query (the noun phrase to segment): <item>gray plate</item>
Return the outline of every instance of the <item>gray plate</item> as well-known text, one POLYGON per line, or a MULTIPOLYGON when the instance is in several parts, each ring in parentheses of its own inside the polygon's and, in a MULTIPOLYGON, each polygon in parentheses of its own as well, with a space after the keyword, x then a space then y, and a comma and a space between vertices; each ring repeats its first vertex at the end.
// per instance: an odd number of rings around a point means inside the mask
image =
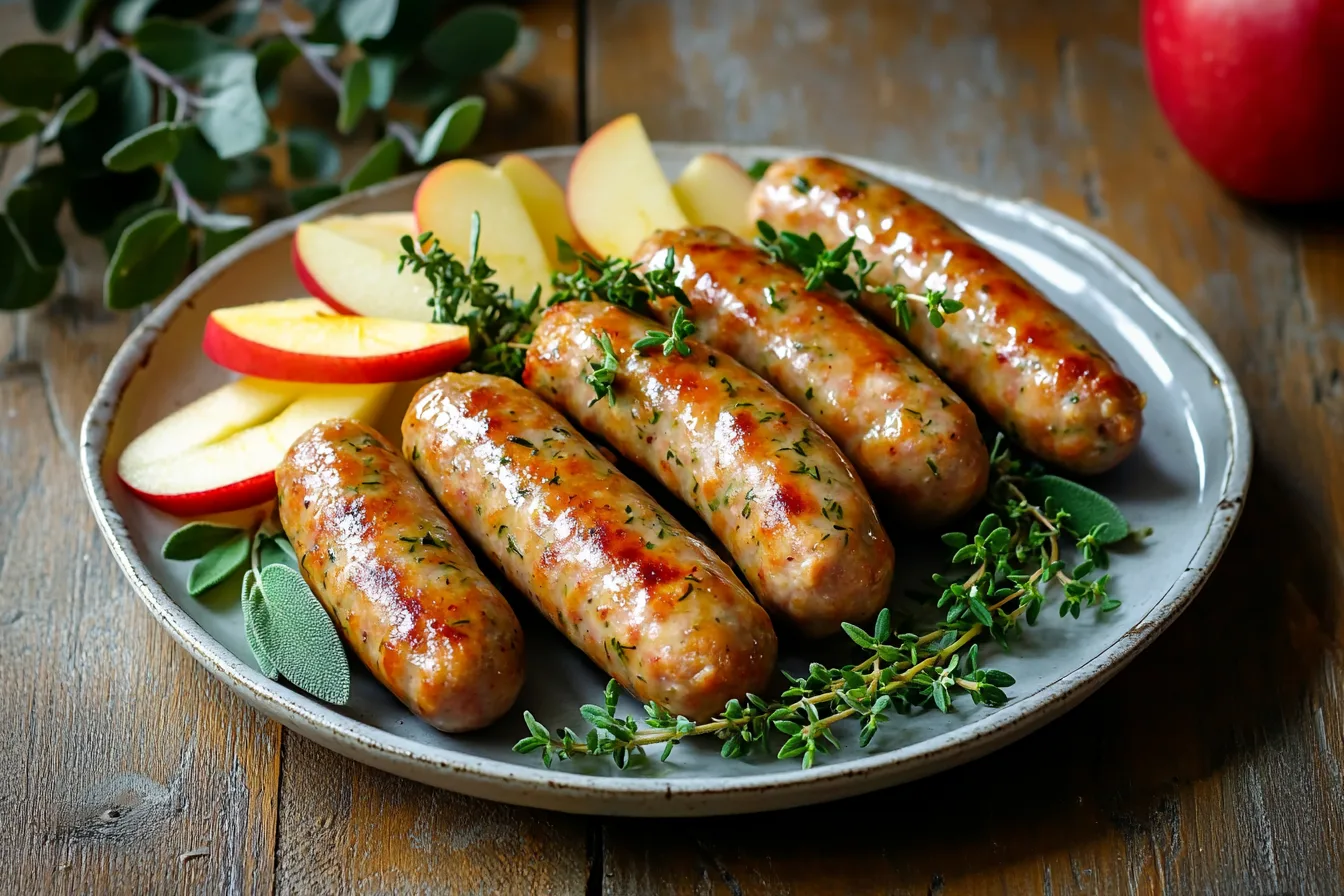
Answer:
MULTIPOLYGON (((393 773, 474 796, 565 811, 631 815, 680 815, 751 812, 834 799, 907 781, 980 756, 1029 732, 1071 708, 1119 670, 1173 621, 1203 585, 1235 527, 1248 483, 1252 443, 1245 404, 1224 359, 1178 300, 1133 258, 1099 235, 1034 203, 993 198, 872 160, 849 160, 913 191, 969 229, 1087 327, 1148 395, 1146 430, 1139 451, 1118 469, 1093 483, 1118 502, 1134 525, 1155 528, 1143 548, 1113 557, 1114 590, 1124 605, 1114 613, 1061 622, 1048 608, 1010 656, 987 655, 1017 679, 1009 705, 996 711, 963 704, 951 714, 932 712, 893 720, 867 750, 851 747, 808 770, 766 758, 730 762, 719 759, 716 742, 682 744, 667 764, 651 761, 621 774, 601 760, 582 760, 545 770, 535 756, 515 756, 509 747, 526 733, 520 715, 526 707, 551 726, 579 725, 578 705, 598 700, 605 678, 529 609, 523 612, 529 643, 528 680, 515 711, 487 731, 465 736, 445 736, 416 719, 361 669, 356 673, 349 707, 331 707, 259 674, 246 645, 237 599, 202 602, 186 596, 186 565, 160 560, 159 547, 179 521, 135 501, 115 478, 116 459, 129 440, 159 418, 228 379, 198 351, 207 313, 218 307, 303 295, 289 262, 290 236, 299 222, 324 215, 408 209, 420 175, 408 176, 265 226, 196 271, 146 319, 115 355, 83 423, 81 473, 92 508, 115 556, 153 616, 202 664, 254 708, 333 750, 393 773)), ((659 144, 657 153, 670 175, 701 151, 723 151, 743 162, 798 152, 781 148, 659 144)), ((562 146, 529 153, 563 182, 576 149, 562 146)), ((786 645, 781 661, 796 670, 825 646, 786 645)), ((906 566, 915 565, 937 542, 903 539, 906 566)))

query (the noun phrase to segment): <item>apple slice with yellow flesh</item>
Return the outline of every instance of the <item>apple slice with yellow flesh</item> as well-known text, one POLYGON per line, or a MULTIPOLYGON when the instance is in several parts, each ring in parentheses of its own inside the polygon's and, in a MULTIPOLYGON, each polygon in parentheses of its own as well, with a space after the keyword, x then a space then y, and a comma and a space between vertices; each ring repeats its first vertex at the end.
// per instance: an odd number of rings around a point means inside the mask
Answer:
POLYGON ((562 262, 559 257, 557 239, 563 240, 577 251, 581 251, 584 247, 569 217, 564 191, 552 176, 534 160, 526 156, 513 154, 503 157, 495 167, 511 182, 523 204, 546 253, 552 270, 562 270, 574 268, 574 261, 562 262))
POLYGON ((505 289, 512 288, 520 298, 528 298, 537 286, 549 287, 551 270, 547 256, 522 200, 510 179, 502 172, 471 159, 454 159, 431 170, 417 189, 414 199, 414 213, 419 233, 432 232, 444 250, 455 255, 465 266, 471 256, 472 212, 480 214, 479 253, 497 273, 493 279, 505 289))
POLYGON ((672 192, 638 116, 631 114, 617 118, 597 131, 583 144, 572 163, 566 195, 570 218, 582 239, 599 255, 629 257, 654 230, 686 228, 688 221, 672 192))
POLYGON ((205 354, 219 365, 242 374, 280 380, 319 383, 380 383, 405 381, 438 374, 453 368, 469 354, 469 331, 463 326, 336 314, 318 299, 305 298, 262 303, 216 310, 208 317, 202 347, 205 354))
POLYGON ((316 297, 340 313, 426 322, 432 317, 427 303, 431 292, 427 278, 410 272, 398 273, 402 236, 417 233, 413 213, 402 212, 332 217, 302 224, 296 230, 292 245, 292 265, 304 287, 316 297))
POLYGON ((672 192, 692 226, 719 226, 749 240, 757 232, 748 210, 754 182, 736 162, 719 153, 705 153, 694 158, 685 168, 672 186, 672 192))
POLYGON ((226 385, 169 415, 135 438, 123 451, 118 462, 118 476, 130 491, 152 506, 179 516, 192 516, 236 510, 262 503, 275 497, 274 471, 296 438, 316 423, 341 416, 370 422, 377 416, 393 387, 389 385, 317 385, 244 378, 226 385))

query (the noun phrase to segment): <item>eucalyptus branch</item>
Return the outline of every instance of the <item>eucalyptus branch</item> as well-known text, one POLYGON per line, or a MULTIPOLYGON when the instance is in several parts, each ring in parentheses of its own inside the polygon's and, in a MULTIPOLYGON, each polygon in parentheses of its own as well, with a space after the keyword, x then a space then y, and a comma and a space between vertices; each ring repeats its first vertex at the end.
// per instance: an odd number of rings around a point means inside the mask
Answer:
POLYGON ((283 34, 293 42, 305 60, 322 81, 339 96, 342 90, 341 79, 328 64, 325 57, 310 43, 305 39, 310 30, 282 14, 279 18, 279 26, 283 34))
POLYGON ((182 117, 182 110, 186 108, 200 105, 201 100, 180 81, 141 54, 138 50, 121 42, 110 32, 100 26, 94 33, 94 38, 106 49, 118 50, 126 54, 133 66, 152 82, 172 92, 177 102, 179 111, 178 118, 182 117))

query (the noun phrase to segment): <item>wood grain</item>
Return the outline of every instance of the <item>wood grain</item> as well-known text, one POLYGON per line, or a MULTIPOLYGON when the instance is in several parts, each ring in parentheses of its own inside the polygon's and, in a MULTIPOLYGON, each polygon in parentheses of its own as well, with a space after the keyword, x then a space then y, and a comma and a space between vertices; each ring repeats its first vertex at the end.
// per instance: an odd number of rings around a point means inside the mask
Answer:
POLYGON ((968 892, 1334 892, 1344 886, 1340 768, 1344 760, 1341 557, 1344 391, 1339 374, 1344 297, 1344 238, 1337 210, 1288 213, 1253 209, 1222 193, 1186 158, 1163 124, 1144 83, 1134 2, 754 2, 597 0, 589 6, 588 116, 593 128, 622 112, 639 112, 653 138, 791 143, 868 154, 1006 194, 1030 196, 1101 229, 1147 264, 1186 301, 1228 357, 1248 395, 1258 440, 1255 482, 1241 531, 1207 591, 1169 633, 1084 707, 1019 744, 957 771, 859 800, 769 816, 604 827, 604 889, 611 893, 968 892))

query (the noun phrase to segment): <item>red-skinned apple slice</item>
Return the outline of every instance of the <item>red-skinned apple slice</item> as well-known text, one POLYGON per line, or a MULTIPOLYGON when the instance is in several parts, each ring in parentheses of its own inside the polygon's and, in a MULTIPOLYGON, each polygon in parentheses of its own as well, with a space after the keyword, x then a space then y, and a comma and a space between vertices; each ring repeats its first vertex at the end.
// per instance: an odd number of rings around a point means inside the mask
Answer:
POLYGON ((432 316, 427 302, 430 295, 429 284, 423 276, 398 272, 402 236, 417 233, 414 217, 410 212, 331 217, 299 225, 292 243, 292 264, 301 282, 313 295, 340 313, 425 322, 432 316))
POLYGON ((214 391, 159 421, 131 442, 118 460, 118 476, 130 491, 150 505, 179 516, 194 516, 236 510, 268 501, 275 496, 274 471, 295 439, 316 423, 338 417, 349 417, 367 422, 375 418, 393 388, 389 385, 332 386, 277 382, 246 377, 214 391))
POLYGON ((555 270, 573 269, 575 262, 562 263, 558 256, 557 238, 563 240, 579 252, 585 248, 569 217, 564 191, 552 176, 533 159, 524 155, 513 154, 503 157, 495 167, 511 182, 523 204, 545 251, 551 267, 555 270))
POLYGON ((688 223, 671 190, 638 116, 631 114, 617 118, 597 131, 583 144, 572 163, 566 194, 570 219, 585 242, 599 255, 629 257, 654 230, 685 228, 688 223))
POLYGON ((749 200, 755 184, 736 162, 719 153, 706 153, 698 156, 689 163, 672 185, 673 193, 692 226, 712 225, 724 228, 746 239, 751 239, 757 230, 748 212, 749 200))
POLYGON ((443 248, 466 263, 471 253, 470 238, 473 212, 479 213, 481 221, 479 253, 497 273, 494 278, 503 288, 512 288, 521 299, 529 297, 537 285, 549 287, 551 270, 546 253, 523 203, 512 183, 502 172, 471 159, 454 159, 435 168, 422 181, 414 197, 414 210, 418 231, 432 232, 443 248))
POLYGON ((209 316, 202 345, 204 353, 219 365, 242 374, 278 380, 326 383, 379 383, 407 381, 438 374, 453 368, 469 354, 469 337, 465 326, 339 315, 314 298, 261 303, 217 310, 209 316))

